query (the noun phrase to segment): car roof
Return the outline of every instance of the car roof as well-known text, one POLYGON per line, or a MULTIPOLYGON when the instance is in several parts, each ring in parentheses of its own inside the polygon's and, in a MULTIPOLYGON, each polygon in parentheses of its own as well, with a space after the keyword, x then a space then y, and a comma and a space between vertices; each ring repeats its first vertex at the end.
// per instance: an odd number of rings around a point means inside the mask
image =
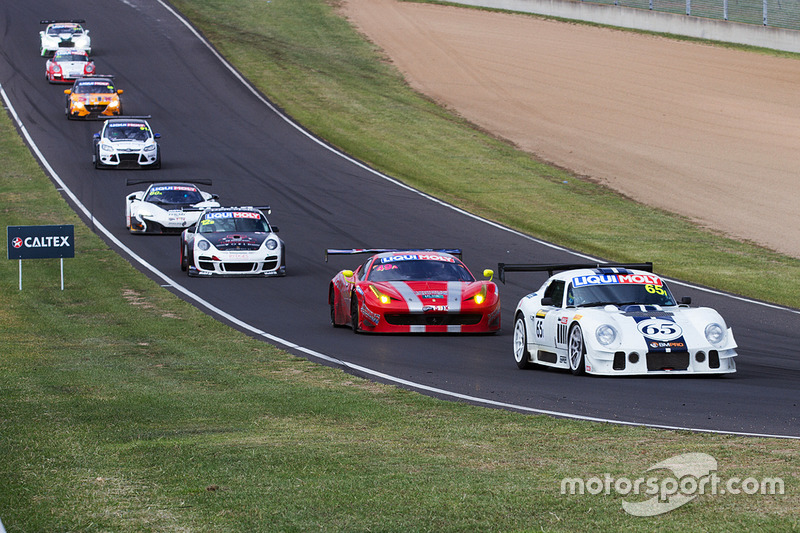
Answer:
POLYGON ((402 250, 383 252, 374 255, 373 257, 380 259, 381 258, 397 256, 422 256, 421 259, 425 260, 426 258, 431 256, 442 257, 457 259, 455 256, 448 253, 432 250, 421 249, 417 250, 410 249, 412 250, 402 250))

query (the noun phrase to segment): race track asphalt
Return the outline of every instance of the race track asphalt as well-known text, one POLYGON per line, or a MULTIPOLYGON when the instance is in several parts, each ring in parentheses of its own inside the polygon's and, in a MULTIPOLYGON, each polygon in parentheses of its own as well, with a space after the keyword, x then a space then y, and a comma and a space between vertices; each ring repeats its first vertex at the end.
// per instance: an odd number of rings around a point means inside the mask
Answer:
POLYGON ((156 0, 115 1, 85 0, 79 9, 67 0, 30 0, 4 3, 0 84, 32 139, 54 171, 92 215, 80 215, 124 256, 139 255, 154 269, 132 262, 149 276, 216 317, 250 333, 264 331, 274 343, 294 353, 376 380, 392 382, 437 396, 533 412, 547 412, 621 422, 704 430, 800 437, 797 408, 800 391, 799 313, 672 283, 676 296, 691 296, 694 304, 717 307, 732 327, 739 345, 738 374, 722 377, 579 378, 559 370, 518 371, 511 355, 512 316, 517 300, 544 282, 544 274, 516 274, 500 287, 505 327, 494 336, 369 336, 330 326, 327 293, 329 280, 339 269, 356 267, 360 258, 336 257, 324 262, 325 248, 378 247, 461 247, 467 264, 476 274, 499 263, 547 263, 580 261, 576 255, 471 217, 401 186, 333 150, 281 116, 237 78, 183 23, 156 0), (178 236, 130 236, 124 226, 124 196, 139 188, 126 186, 126 178, 191 180, 200 178, 214 180, 208 190, 219 194, 224 205, 268 204, 287 247, 287 277, 271 279, 193 279, 180 272, 178 236), (100 123, 69 121, 64 116, 64 87, 46 83, 43 58, 37 56, 40 18, 85 18, 91 34, 99 74, 114 74, 127 115, 150 115, 153 129, 162 134, 163 169, 154 171, 97 171, 91 164, 92 134, 100 129, 100 123), (101 226, 112 232, 122 247, 100 231, 101 226))

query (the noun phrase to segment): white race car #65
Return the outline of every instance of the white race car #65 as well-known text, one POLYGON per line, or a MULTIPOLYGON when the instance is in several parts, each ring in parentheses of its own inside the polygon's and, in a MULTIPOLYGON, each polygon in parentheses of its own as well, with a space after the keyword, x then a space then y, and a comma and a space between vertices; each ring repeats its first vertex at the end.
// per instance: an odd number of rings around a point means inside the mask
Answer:
POLYGON ((538 290, 522 298, 518 304, 514 315, 513 354, 518 367, 524 369, 539 365, 570 369, 576 376, 586 373, 606 375, 722 374, 735 372, 736 343, 731 330, 717 311, 707 307, 690 307, 691 299, 686 297, 679 302, 675 300, 664 280, 652 272, 652 263, 628 264, 568 264, 536 265, 499 263, 498 268, 499 279, 504 282, 507 272, 548 272, 550 276, 538 290))
MULTIPOLYGON (((219 206, 218 195, 201 191, 194 183, 138 180, 129 180, 126 185, 134 185, 142 183, 152 183, 146 190, 132 193, 126 196, 125 208, 126 225, 131 233, 179 233, 189 226, 195 224, 205 209, 219 206)), ((197 183, 211 184, 210 180, 196 180, 197 183)))

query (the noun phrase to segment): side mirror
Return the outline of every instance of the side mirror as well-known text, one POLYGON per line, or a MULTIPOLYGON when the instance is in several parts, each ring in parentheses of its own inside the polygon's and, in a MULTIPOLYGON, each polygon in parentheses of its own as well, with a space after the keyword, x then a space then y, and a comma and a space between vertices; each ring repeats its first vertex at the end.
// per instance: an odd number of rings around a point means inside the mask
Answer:
POLYGON ((276 233, 280 231, 278 227, 276 226, 270 226, 273 233, 276 233))
POLYGON ((65 89, 64 92, 65 95, 70 95, 72 93, 71 89, 65 89))
POLYGON ((682 305, 690 305, 692 301, 691 297, 685 296, 681 298, 680 303, 682 305))
POLYGON ((123 90, 122 89, 118 89, 117 92, 117 94, 122 94, 123 92, 123 90))
POLYGON ((219 195, 217 194, 212 194, 210 199, 217 200, 219 199, 219 195))
POLYGON ((94 133, 93 136, 94 139, 100 139, 100 133, 94 133))
POLYGON ((494 271, 490 269, 485 269, 483 272, 483 276, 487 278, 491 281, 493 277, 494 273, 494 271))
POLYGON ((543 297, 541 300, 541 305, 546 306, 553 306, 554 304, 552 297, 543 297))
POLYGON ((155 139, 159 139, 161 138, 161 134, 159 133, 155 133, 154 136, 155 139))
POLYGON ((351 270, 344 270, 340 273, 342 273, 342 275, 350 281, 352 280, 350 279, 354 276, 354 272, 351 270))

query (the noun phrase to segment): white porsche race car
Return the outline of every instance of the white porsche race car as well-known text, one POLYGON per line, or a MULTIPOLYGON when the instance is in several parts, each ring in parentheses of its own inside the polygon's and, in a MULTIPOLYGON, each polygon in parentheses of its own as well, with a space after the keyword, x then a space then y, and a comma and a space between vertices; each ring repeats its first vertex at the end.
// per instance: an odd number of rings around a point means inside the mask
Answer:
POLYGON ((70 20, 41 20, 40 24, 47 24, 46 29, 39 32, 40 38, 40 55, 44 57, 49 55, 61 48, 73 48, 85 51, 87 53, 91 53, 91 39, 89 35, 89 30, 85 29, 80 25, 86 21, 82 19, 74 19, 70 20))
POLYGON ((161 137, 159 133, 153 133, 146 119, 150 117, 118 116, 113 118, 107 118, 100 132, 94 134, 93 153, 93 162, 96 169, 129 167, 136 168, 161 168, 161 152, 157 140, 161 137))
MULTIPOLYGON (((201 191, 194 183, 174 182, 152 182, 145 180, 127 180, 128 185, 152 183, 146 190, 132 193, 126 196, 125 209, 126 225, 131 233, 178 233, 196 223, 205 209, 219 206, 218 195, 201 191)), ((210 184, 209 180, 199 180, 196 182, 210 184)))
POLYGON ((731 330, 717 311, 706 307, 689 307, 691 299, 687 297, 677 302, 664 281, 652 272, 652 263, 629 265, 613 264, 567 265, 512 265, 500 263, 498 269, 500 280, 504 282, 506 272, 548 272, 550 276, 538 290, 520 299, 514 315, 513 352, 517 367, 524 369, 539 365, 569 369, 576 375, 587 373, 603 375, 722 374, 735 372, 736 343, 731 330))
POLYGON ((258 276, 262 277, 281 276, 286 275, 286 255, 284 242, 276 235, 278 228, 270 225, 263 212, 270 213, 270 207, 223 207, 207 209, 202 214, 196 224, 183 231, 180 244, 180 268, 191 276, 258 276))

